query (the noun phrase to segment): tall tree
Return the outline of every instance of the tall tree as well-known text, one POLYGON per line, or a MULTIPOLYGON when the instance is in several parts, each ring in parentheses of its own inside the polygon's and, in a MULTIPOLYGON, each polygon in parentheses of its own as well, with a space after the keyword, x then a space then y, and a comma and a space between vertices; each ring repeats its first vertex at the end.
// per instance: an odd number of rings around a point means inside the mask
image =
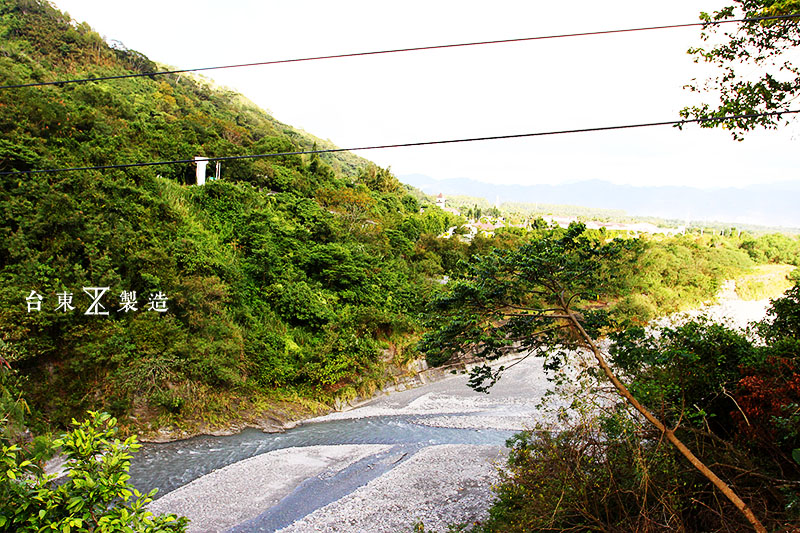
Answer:
MULTIPOLYGON (((612 371, 595 339, 600 327, 606 323, 601 312, 591 310, 591 304, 598 296, 619 293, 625 281, 620 275, 622 262, 635 260, 638 242, 617 240, 605 243, 590 239, 582 224, 573 224, 566 230, 543 231, 538 238, 513 250, 496 251, 475 261, 464 275, 454 281, 450 292, 433 301, 430 324, 437 327, 423 338, 421 347, 433 364, 440 364, 461 353, 470 353, 492 361, 513 350, 544 353, 548 351, 581 348, 592 354, 601 370, 617 391, 643 418, 669 441, 698 470, 723 493, 759 532, 767 531, 744 501, 676 436, 676 427, 669 427, 638 401, 612 371)), ((485 364, 472 372, 470 386, 485 391, 500 377, 503 367, 496 370, 485 364)))

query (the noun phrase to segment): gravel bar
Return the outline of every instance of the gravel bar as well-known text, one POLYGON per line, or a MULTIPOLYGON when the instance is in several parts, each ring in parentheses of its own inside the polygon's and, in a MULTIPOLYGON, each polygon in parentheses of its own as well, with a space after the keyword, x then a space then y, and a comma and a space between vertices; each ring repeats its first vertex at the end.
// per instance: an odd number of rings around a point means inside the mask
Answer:
POLYGON ((449 524, 472 523, 484 519, 494 497, 491 488, 498 478, 497 466, 505 462, 507 451, 504 447, 488 445, 439 445, 424 448, 400 465, 339 500, 316 511, 279 532, 284 533, 333 532, 344 533, 390 533, 411 532, 417 523, 423 523, 427 531, 445 532, 449 524))
POLYGON ((201 477, 151 503, 147 508, 156 514, 173 513, 188 517, 190 521, 189 532, 208 533, 223 531, 255 517, 274 506, 291 493, 305 480, 321 474, 332 475, 367 457, 391 449, 389 445, 343 445, 339 446, 315 446, 283 449, 259 455, 236 463, 201 477))

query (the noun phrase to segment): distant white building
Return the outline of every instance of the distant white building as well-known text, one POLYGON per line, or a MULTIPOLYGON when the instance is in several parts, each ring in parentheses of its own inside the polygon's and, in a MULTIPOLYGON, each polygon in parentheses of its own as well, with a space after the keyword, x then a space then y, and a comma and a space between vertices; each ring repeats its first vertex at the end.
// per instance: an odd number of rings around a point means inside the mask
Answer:
POLYGON ((445 211, 455 215, 460 215, 460 211, 455 208, 450 208, 446 207, 446 200, 443 193, 439 193, 436 199, 436 206, 440 208, 445 211))

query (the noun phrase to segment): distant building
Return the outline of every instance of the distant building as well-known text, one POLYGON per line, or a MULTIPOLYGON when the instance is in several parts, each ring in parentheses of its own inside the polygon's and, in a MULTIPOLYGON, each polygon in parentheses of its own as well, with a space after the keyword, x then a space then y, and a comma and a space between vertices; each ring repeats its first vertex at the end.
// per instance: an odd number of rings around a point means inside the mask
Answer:
POLYGON ((442 209, 442 210, 458 216, 460 215, 460 211, 455 208, 450 208, 446 207, 446 200, 443 193, 439 193, 436 199, 436 206, 442 209))
POLYGON ((483 220, 465 225, 468 231, 468 233, 464 236, 466 240, 470 240, 475 236, 479 234, 489 237, 493 236, 496 230, 505 226, 504 221, 496 221, 492 222, 485 219, 483 220))

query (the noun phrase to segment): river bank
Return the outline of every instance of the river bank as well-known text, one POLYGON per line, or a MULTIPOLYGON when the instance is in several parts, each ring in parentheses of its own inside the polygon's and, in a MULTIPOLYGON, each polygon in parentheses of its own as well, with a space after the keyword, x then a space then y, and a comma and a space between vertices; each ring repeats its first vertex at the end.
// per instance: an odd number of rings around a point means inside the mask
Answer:
MULTIPOLYGON (((195 424, 189 429, 169 425, 153 430, 138 432, 139 441, 147 443, 162 443, 178 441, 202 435, 217 436, 234 435, 250 427, 268 433, 280 433, 291 429, 305 422, 349 418, 346 413, 367 405, 372 405, 374 401, 396 393, 401 393, 444 380, 451 379, 456 375, 466 371, 465 365, 459 364, 434 368, 429 368, 424 360, 412 361, 404 370, 396 369, 392 383, 386 384, 370 396, 334 400, 333 405, 315 403, 312 407, 306 402, 279 401, 269 408, 242 408, 232 420, 215 423, 202 422, 195 424)), ((664 325, 703 315, 714 321, 738 328, 743 328, 750 322, 762 319, 769 304, 769 299, 753 300, 743 300, 736 294, 736 280, 727 280, 722 286, 714 301, 710 301, 692 310, 655 320, 654 324, 664 325)), ((521 355, 511 355, 496 363, 510 365, 521 355)), ((512 422, 509 429, 524 429, 512 422)), ((245 400, 241 400, 242 406, 249 403, 245 400)), ((367 416, 360 410, 358 416, 367 416)))
MULTIPOLYGON (((139 441, 145 443, 166 443, 184 440, 199 436, 228 436, 237 434, 249 428, 257 429, 266 433, 280 433, 292 429, 305 422, 317 419, 325 414, 349 411, 368 404, 378 398, 398 392, 410 390, 432 383, 448 379, 466 371, 463 363, 430 368, 424 360, 411 361, 404 372, 395 371, 392 382, 384 385, 368 397, 357 396, 347 399, 336 398, 331 406, 316 402, 309 408, 309 402, 299 402, 281 401, 271 408, 254 409, 244 408, 236 414, 233 420, 222 423, 201 422, 192 424, 190 428, 168 425, 152 430, 142 430, 137 433, 139 441)), ((502 359, 500 363, 508 363, 518 359, 520 355, 511 355, 502 359)))
MULTIPOLYGON (((297 533, 309 531, 380 532, 410 531, 420 522, 430 531, 443 531, 448 524, 482 521, 493 498, 491 487, 507 454, 500 436, 548 422, 548 415, 539 408, 549 386, 541 358, 517 356, 504 362, 509 367, 489 394, 478 393, 466 387, 467 374, 444 372, 415 388, 405 384, 388 394, 384 393, 353 408, 343 404, 339 410, 301 422, 286 438, 304 432, 325 434, 331 428, 350 437, 358 430, 362 435, 342 443, 292 446, 264 451, 260 444, 251 452, 254 457, 224 465, 164 495, 149 507, 156 512, 175 512, 192 518, 191 531, 278 531, 297 533), (491 443, 449 443, 438 439, 448 431, 477 435, 504 430, 510 433, 495 433, 491 443), (396 426, 396 432, 386 437, 387 428, 396 426)), ((739 300, 728 291, 714 304, 691 313, 691 317, 701 313, 738 328, 763 317, 769 301, 748 302, 739 300)), ((209 450, 227 441, 219 440, 210 445, 209 450)))
POLYGON ((190 531, 283 531, 297 533, 312 531, 331 531, 389 533, 411 530, 419 522, 430 531, 440 531, 454 523, 472 523, 484 519, 493 499, 491 488, 508 453, 503 443, 513 432, 531 427, 542 418, 537 409, 548 387, 542 358, 519 358, 488 395, 467 388, 468 375, 461 373, 443 375, 442 379, 414 388, 383 395, 359 407, 307 420, 291 433, 318 430, 342 423, 349 437, 354 433, 351 427, 365 427, 363 439, 379 442, 385 432, 375 423, 386 420, 390 426, 397 425, 396 444, 348 444, 293 447, 272 451, 220 468, 164 495, 149 506, 153 512, 174 512, 191 518, 190 531), (441 444, 452 438, 481 439, 480 435, 497 435, 487 444, 441 444), (329 496, 320 500, 319 493, 329 496))

